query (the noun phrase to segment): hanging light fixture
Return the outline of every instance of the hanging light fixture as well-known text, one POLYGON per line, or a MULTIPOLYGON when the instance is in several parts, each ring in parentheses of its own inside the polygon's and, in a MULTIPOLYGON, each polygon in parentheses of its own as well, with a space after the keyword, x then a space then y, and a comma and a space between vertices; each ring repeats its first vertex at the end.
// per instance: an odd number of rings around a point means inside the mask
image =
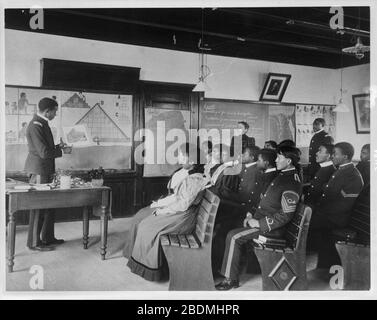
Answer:
MULTIPOLYGON (((341 49, 341 69, 340 76, 341 74, 341 79, 340 84, 341 82, 340 91, 340 98, 336 106, 333 110, 335 112, 348 112, 350 111, 348 107, 343 101, 343 91, 344 91, 342 86, 343 84, 343 76, 342 78, 343 72, 343 52, 341 49)), ((341 42, 341 48, 342 46, 342 41, 341 42)), ((342 38, 340 39, 342 40, 342 38)))
POLYGON ((202 8, 202 24, 201 29, 202 33, 200 41, 199 39, 198 47, 200 51, 199 58, 199 80, 195 87, 194 87, 192 91, 197 92, 205 92, 211 90, 207 83, 205 79, 209 76, 210 72, 210 70, 208 66, 207 65, 206 56, 205 52, 211 50, 211 49, 206 46, 204 42, 204 8, 202 8))

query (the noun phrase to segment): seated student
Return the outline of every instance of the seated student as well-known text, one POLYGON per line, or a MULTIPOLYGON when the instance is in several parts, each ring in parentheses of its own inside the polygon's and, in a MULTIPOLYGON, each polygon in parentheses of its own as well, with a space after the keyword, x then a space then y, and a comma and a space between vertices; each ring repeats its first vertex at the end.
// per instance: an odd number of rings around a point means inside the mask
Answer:
POLYGON ((276 150, 277 148, 277 143, 275 141, 271 140, 267 141, 266 141, 264 145, 264 148, 267 149, 271 149, 276 150))
POLYGON ((243 150, 241 158, 241 163, 237 165, 234 169, 235 173, 240 172, 238 175, 239 177, 239 183, 238 188, 236 192, 231 193, 229 199, 235 202, 240 205, 246 206, 251 204, 252 200, 252 192, 256 182, 259 171, 257 165, 258 155, 260 148, 256 146, 246 146, 243 150))
POLYGON ((239 224, 248 210, 251 210, 252 204, 253 188, 255 188, 257 177, 259 173, 259 169, 257 167, 257 163, 259 147, 253 146, 246 146, 243 150, 241 157, 241 163, 237 163, 233 168, 228 168, 227 171, 228 175, 233 175, 233 177, 238 177, 238 181, 239 183, 237 189, 229 192, 226 198, 222 198, 217 212, 215 224, 216 226, 216 231, 213 240, 213 253, 212 260, 214 269, 218 269, 222 260, 222 256, 224 251, 225 239, 228 232, 239 224))
POLYGON ((258 155, 257 167, 261 172, 257 178, 255 187, 252 192, 252 205, 253 207, 250 212, 255 211, 258 206, 262 196, 263 196, 271 182, 277 177, 278 173, 276 166, 276 162, 277 154, 275 150, 267 149, 261 149, 258 155))
POLYGON ((201 144, 201 148, 203 152, 204 158, 204 163, 205 161, 204 168, 204 174, 206 178, 210 179, 210 170, 214 165, 215 167, 216 163, 213 163, 212 160, 212 152, 213 146, 211 141, 205 141, 201 144))
POLYGON ((273 180, 262 197, 258 206, 253 215, 248 215, 244 221, 244 227, 233 230, 228 233, 226 241, 226 248, 221 269, 221 273, 226 279, 216 285, 216 290, 228 290, 239 286, 239 282, 238 278, 241 270, 241 255, 244 244, 259 236, 259 234, 264 234, 270 236, 280 237, 284 235, 285 231, 284 227, 293 217, 302 192, 302 185, 299 179, 297 168, 299 167, 299 153, 297 149, 292 147, 281 147, 278 151, 278 155, 276 161, 277 169, 281 171, 277 177, 273 180))
POLYGON ((279 148, 280 147, 286 147, 284 146, 292 147, 296 147, 296 145, 294 141, 289 139, 285 139, 287 140, 282 140, 278 145, 277 147, 279 148))
POLYGON ((324 145, 320 145, 319 149, 316 154, 316 162, 320 165, 320 169, 316 173, 314 178, 310 181, 310 185, 305 195, 305 200, 304 198, 305 203, 312 207, 319 199, 323 193, 325 186, 336 169, 331 159, 332 157, 334 146, 330 144, 326 144, 324 145))
POLYGON ((237 190, 239 179, 232 168, 233 164, 230 160, 229 151, 229 147, 224 144, 218 144, 213 147, 212 152, 212 162, 214 165, 210 170, 211 177, 209 190, 211 191, 220 197, 220 199, 229 199, 232 193, 237 190))
POLYGON ((131 271, 139 275, 148 280, 155 281, 160 279, 162 275, 162 258, 159 249, 159 237, 161 234, 174 233, 184 233, 191 232, 196 222, 196 216, 194 210, 190 206, 196 203, 200 200, 198 194, 204 189, 206 181, 203 175, 203 166, 196 163, 196 146, 186 143, 180 147, 178 155, 179 162, 182 166, 182 170, 178 171, 172 178, 170 182, 170 186, 174 191, 168 196, 152 203, 150 207, 142 209, 140 214, 142 218, 138 217, 139 213, 135 216, 135 222, 132 222, 131 230, 128 235, 124 250, 124 255, 129 259, 127 264, 131 271))
POLYGON ((346 227, 355 201, 363 187, 363 181, 361 175, 352 162, 352 158, 354 154, 354 149, 352 145, 346 142, 335 143, 332 160, 337 169, 326 184, 323 192, 316 203, 314 203, 312 216, 311 218, 308 237, 310 242, 319 232, 320 236, 319 250, 322 256, 327 257, 319 261, 317 268, 328 267, 339 262, 335 250, 333 241, 331 241, 331 230, 333 229, 346 227))
POLYGON ((364 184, 365 188, 370 186, 370 144, 366 144, 362 147, 360 157, 360 161, 356 166, 356 167, 359 171, 363 179, 364 184))

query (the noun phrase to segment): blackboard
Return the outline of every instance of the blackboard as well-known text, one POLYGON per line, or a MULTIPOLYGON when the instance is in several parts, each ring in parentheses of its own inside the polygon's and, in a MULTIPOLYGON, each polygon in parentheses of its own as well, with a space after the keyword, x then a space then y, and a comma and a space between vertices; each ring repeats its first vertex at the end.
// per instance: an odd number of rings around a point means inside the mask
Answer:
MULTIPOLYGON (((248 123, 250 127, 247 134, 255 138, 256 146, 263 147, 266 140, 269 136, 269 106, 264 104, 253 103, 245 101, 222 100, 214 99, 205 99, 200 111, 199 118, 199 127, 206 130, 215 129, 238 129, 238 121, 244 121, 248 123)), ((223 143, 230 145, 230 141, 225 140, 223 143)))
POLYGON ((60 158, 56 159, 56 168, 76 170, 85 170, 101 166, 106 169, 124 170, 131 169, 132 143, 133 135, 132 120, 133 116, 132 103, 133 99, 131 95, 72 91, 64 90, 51 90, 42 88, 7 86, 5 90, 6 158, 6 172, 22 172, 28 152, 26 136, 26 126, 32 119, 40 99, 44 97, 49 97, 56 100, 59 107, 57 115, 49 124, 56 144, 58 144, 62 136, 63 128, 78 125, 86 126, 91 139, 87 146, 74 147, 71 154, 65 154, 60 158))

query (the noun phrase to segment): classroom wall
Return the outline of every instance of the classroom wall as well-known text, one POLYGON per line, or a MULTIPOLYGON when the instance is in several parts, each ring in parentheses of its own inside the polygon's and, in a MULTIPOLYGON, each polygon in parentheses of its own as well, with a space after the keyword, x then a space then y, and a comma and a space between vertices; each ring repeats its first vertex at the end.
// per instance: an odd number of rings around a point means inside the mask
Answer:
MULTIPOLYGON (((160 49, 67 37, 5 29, 5 80, 8 85, 19 85, 40 86, 40 58, 51 58, 136 67, 141 67, 141 80, 160 81, 179 83, 196 83, 199 75, 199 54, 160 49)), ((211 74, 208 78, 208 85, 212 88, 205 97, 214 98, 248 100, 258 101, 266 76, 268 72, 287 73, 293 75, 283 100, 285 102, 334 104, 334 93, 338 87, 336 70, 244 59, 216 56, 207 56, 207 63, 211 70, 211 74)))
MULTIPOLYGON (((178 83, 197 83, 199 68, 199 55, 193 53, 106 42, 5 29, 5 83, 11 85, 40 86, 40 58, 49 58, 108 64, 141 68, 140 79, 145 80, 178 83)), ((293 75, 282 102, 324 104, 335 104, 339 98, 340 80, 340 70, 311 67, 254 60, 242 59, 218 56, 207 56, 207 63, 211 70, 211 75, 206 79, 211 90, 205 94, 207 98, 235 99, 240 100, 258 100, 266 77, 268 72, 287 73, 293 75)), ((344 95, 344 101, 350 108, 350 112, 343 114, 339 113, 337 123, 337 140, 350 141, 355 147, 357 159, 362 145, 370 139, 370 135, 356 133, 352 104, 352 95, 365 92, 365 88, 369 86, 369 72, 370 64, 345 68, 343 76, 343 86, 347 91, 344 95)))
MULTIPOLYGON (((337 124, 336 128, 337 136, 336 142, 345 141, 349 142, 355 147, 355 160, 359 160, 361 148, 365 143, 370 143, 370 134, 356 134, 356 128, 353 107, 352 95, 365 93, 369 93, 370 79, 370 64, 363 65, 345 68, 343 70, 343 90, 345 90, 343 94, 343 101, 348 107, 350 111, 346 113, 337 113, 337 124)), ((338 88, 337 97, 340 97, 340 70, 338 70, 338 88)))

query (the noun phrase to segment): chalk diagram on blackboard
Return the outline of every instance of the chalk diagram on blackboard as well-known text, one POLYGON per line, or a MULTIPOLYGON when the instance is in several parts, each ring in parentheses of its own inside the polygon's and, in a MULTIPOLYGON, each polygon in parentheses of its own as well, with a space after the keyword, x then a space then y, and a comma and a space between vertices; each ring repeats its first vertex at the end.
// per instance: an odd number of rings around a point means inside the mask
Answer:
POLYGON ((86 113, 76 124, 84 124, 87 128, 94 141, 99 145, 100 143, 111 144, 130 144, 131 140, 119 127, 114 121, 104 110, 98 103, 86 113))

